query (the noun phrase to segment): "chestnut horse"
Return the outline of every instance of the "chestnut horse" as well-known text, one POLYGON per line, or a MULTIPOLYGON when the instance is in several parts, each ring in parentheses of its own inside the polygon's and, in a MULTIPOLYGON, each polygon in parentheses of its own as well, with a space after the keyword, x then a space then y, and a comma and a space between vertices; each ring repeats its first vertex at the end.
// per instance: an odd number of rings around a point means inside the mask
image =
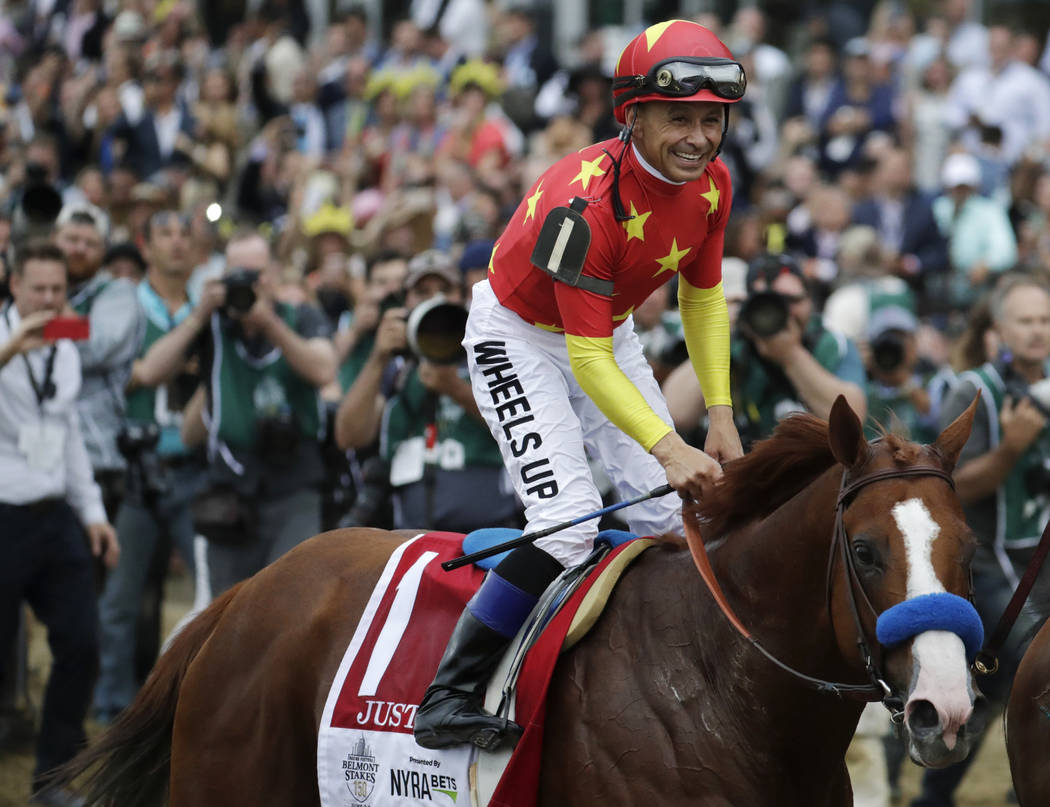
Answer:
MULTIPOLYGON (((899 698, 902 727, 913 760, 940 766, 964 757, 975 735, 977 694, 961 637, 943 629, 929 629, 881 649, 876 639, 876 614, 923 595, 965 602, 973 542, 948 476, 970 431, 973 406, 927 447, 892 436, 866 443, 859 420, 841 397, 831 412, 830 425, 810 416, 792 416, 746 457, 729 464, 719 488, 701 508, 713 566, 731 606, 767 652, 804 675, 869 691, 874 687, 857 644, 873 650, 872 674, 899 698)), ((593 631, 558 661, 550 691, 538 803, 545 806, 640 805, 746 805, 841 807, 853 803, 844 756, 864 704, 782 669, 731 626, 696 573, 687 548, 669 543, 644 553, 625 573, 593 631)), ((158 663, 137 700, 78 762, 73 772, 94 769, 87 782, 89 803, 125 807, 162 804, 166 796, 174 807, 225 807, 248 804, 314 807, 319 803, 315 748, 325 698, 359 616, 387 559, 404 536, 372 529, 351 529, 317 536, 220 598, 185 629, 158 663)))
POLYGON ((1006 745, 1016 794, 1021 807, 1044 807, 1050 803, 1050 620, 1043 625, 1026 651, 1014 678, 1006 713, 1006 745))

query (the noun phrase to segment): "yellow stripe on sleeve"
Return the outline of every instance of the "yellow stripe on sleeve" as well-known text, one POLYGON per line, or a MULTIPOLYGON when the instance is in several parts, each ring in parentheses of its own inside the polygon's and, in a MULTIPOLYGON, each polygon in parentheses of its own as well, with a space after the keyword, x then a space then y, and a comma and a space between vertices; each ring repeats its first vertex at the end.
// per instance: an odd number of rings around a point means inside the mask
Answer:
POLYGON ((566 340, 571 369, 580 386, 612 423, 648 450, 672 430, 651 408, 641 393, 616 364, 611 337, 588 337, 567 335, 566 340))
POLYGON ((693 286, 683 277, 679 277, 679 306, 687 349, 704 396, 706 406, 724 405, 732 406, 730 387, 730 330, 728 310, 721 281, 712 288, 704 289, 693 286))

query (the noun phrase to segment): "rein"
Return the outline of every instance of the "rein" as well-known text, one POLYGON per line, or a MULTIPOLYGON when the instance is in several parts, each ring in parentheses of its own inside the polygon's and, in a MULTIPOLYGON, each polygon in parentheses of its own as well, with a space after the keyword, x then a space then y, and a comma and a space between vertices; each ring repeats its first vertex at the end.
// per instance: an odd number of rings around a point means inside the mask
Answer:
POLYGON ((862 488, 873 483, 890 479, 917 476, 933 476, 943 479, 954 489, 954 482, 950 474, 934 466, 914 466, 900 469, 894 468, 874 472, 851 482, 848 481, 848 470, 844 473, 836 503, 835 522, 829 554, 826 597, 830 616, 832 577, 836 547, 840 550, 848 583, 849 601, 857 629, 859 650, 871 683, 855 684, 828 681, 803 673, 777 658, 756 639, 735 614, 717 580, 701 536, 693 518, 684 521, 686 539, 696 566, 709 591, 722 612, 737 632, 765 657, 779 668, 819 691, 872 701, 881 700, 897 723, 904 718, 900 698, 895 696, 873 659, 857 603, 856 588, 860 590, 863 600, 873 615, 877 614, 857 574, 844 526, 843 518, 847 500, 862 488))
POLYGON ((1031 559, 1009 602, 999 620, 990 639, 978 655, 975 666, 978 672, 987 675, 995 673, 999 667, 998 653, 1010 632, 1033 587, 1050 549, 1050 521, 1043 532, 1036 550, 1031 559))

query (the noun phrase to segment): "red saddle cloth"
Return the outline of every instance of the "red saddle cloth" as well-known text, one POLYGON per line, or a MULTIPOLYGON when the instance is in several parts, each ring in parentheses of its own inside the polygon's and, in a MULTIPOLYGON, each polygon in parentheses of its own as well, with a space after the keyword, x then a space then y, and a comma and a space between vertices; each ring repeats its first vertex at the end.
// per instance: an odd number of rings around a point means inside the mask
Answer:
MULTIPOLYGON (((457 618, 483 579, 484 572, 471 565, 446 573, 439 564, 461 554, 462 534, 435 532, 423 535, 397 550, 402 554, 395 564, 392 560, 377 586, 349 647, 339 674, 344 676, 328 725, 335 729, 406 734, 411 735, 418 704, 433 677, 457 618)), ((581 600, 602 569, 628 544, 613 549, 563 606, 528 653, 519 678, 516 695, 516 719, 525 731, 489 804, 501 807, 528 807, 536 802, 545 715, 545 697, 562 643, 581 600)))

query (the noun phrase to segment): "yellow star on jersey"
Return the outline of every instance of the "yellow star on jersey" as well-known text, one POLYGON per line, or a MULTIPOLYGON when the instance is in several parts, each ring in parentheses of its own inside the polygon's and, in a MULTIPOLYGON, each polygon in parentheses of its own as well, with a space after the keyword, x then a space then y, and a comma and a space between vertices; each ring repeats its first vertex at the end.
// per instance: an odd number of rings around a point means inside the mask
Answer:
POLYGON ((591 161, 581 160, 581 166, 580 171, 570 183, 570 185, 580 180, 583 189, 587 190, 590 180, 594 177, 605 175, 605 171, 599 167, 605 156, 604 152, 591 161))
POLYGON ((709 202, 709 208, 707 212, 708 217, 712 213, 717 211, 720 197, 720 192, 713 182, 712 178, 708 175, 709 186, 708 190, 700 195, 709 202))
POLYGON ((535 217, 536 206, 543 193, 542 188, 542 180, 533 195, 527 199, 527 211, 524 220, 527 221, 531 218, 535 217))
POLYGON ((494 274, 494 257, 500 245, 498 242, 494 244, 493 248, 488 265, 488 272, 494 274))
POLYGON ((682 259, 691 251, 691 246, 683 250, 678 250, 676 238, 673 237, 672 246, 668 255, 657 260, 661 268, 652 276, 655 277, 666 271, 678 272, 679 264, 682 259))
POLYGON ((641 214, 637 212, 632 201, 630 204, 630 213, 633 218, 622 223, 627 232, 627 239, 628 243, 632 238, 637 238, 644 242, 644 228, 646 220, 651 214, 651 210, 641 214))

